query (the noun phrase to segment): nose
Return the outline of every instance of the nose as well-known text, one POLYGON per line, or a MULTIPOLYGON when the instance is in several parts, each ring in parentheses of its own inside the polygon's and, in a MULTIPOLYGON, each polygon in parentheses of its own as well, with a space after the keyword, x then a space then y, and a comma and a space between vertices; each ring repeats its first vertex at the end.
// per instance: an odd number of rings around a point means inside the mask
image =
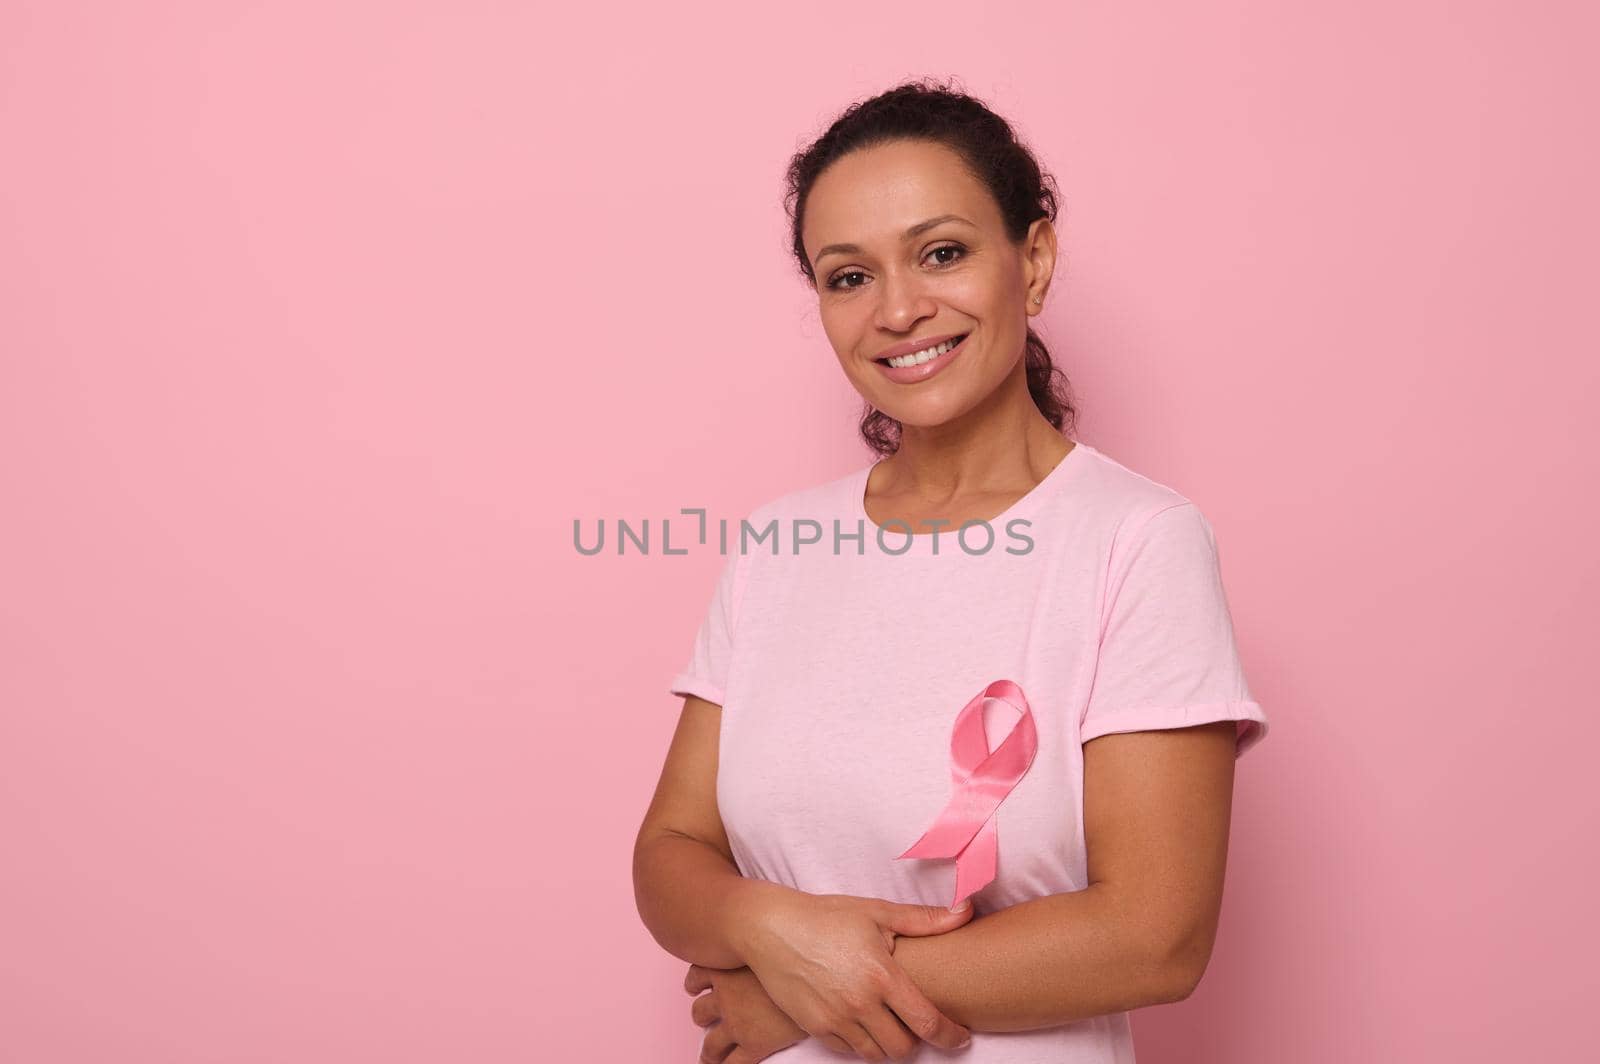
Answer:
POLYGON ((896 271, 888 271, 877 284, 878 301, 875 315, 877 327, 889 332, 907 332, 919 319, 932 316, 937 310, 935 303, 922 288, 919 278, 896 271))

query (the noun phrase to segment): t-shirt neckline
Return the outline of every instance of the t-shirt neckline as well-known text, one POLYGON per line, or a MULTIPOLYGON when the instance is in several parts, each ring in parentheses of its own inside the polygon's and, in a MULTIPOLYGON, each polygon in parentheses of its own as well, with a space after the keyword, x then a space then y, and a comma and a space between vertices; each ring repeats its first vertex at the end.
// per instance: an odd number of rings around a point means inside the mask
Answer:
MULTIPOLYGON (((1057 492, 1083 460, 1080 452, 1093 449, 1079 440, 1072 440, 1073 447, 1038 483, 1003 512, 986 520, 990 527, 1003 532, 1008 521, 1030 518, 1046 500, 1057 492)), ((961 529, 958 524, 943 525, 935 531, 911 533, 898 522, 878 526, 866 511, 865 492, 873 469, 884 460, 880 458, 859 470, 851 485, 851 497, 856 516, 862 520, 868 533, 882 537, 892 537, 891 542, 897 545, 909 540, 908 546, 930 544, 938 537, 952 537, 961 529)))

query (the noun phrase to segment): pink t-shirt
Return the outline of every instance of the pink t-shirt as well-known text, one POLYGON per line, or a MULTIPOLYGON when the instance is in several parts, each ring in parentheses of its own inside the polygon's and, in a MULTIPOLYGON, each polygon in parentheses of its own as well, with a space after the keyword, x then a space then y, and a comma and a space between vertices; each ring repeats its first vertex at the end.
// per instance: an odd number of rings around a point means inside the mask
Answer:
MULTIPOLYGON (((687 664, 668 689, 722 705, 717 802, 740 873, 815 893, 843 893, 909 903, 949 905, 956 891, 953 859, 896 859, 929 828, 952 794, 950 737, 956 714, 994 679, 1020 684, 1036 726, 1037 750, 1031 765, 994 814, 999 847, 996 879, 972 896, 978 916, 1027 900, 1086 888, 1082 743, 1099 735, 1237 720, 1239 755, 1264 739, 1268 724, 1241 671, 1212 528, 1193 502, 1080 441, 1040 484, 988 524, 913 535, 892 523, 881 530, 867 517, 862 500, 871 466, 761 505, 746 520, 752 535, 741 552, 738 522, 728 522, 726 560, 687 664)), ((1128 1012, 1028 1032, 975 1032, 959 1059, 978 1064, 1106 1064, 1135 1060, 1128 1012)), ((983 707, 989 746, 999 746, 1018 716, 1006 703, 990 701, 983 707)), ((840 1055, 810 1038, 771 1057, 772 1061, 837 1063, 840 1055)), ((925 1044, 919 1053, 933 1059, 958 1056, 925 1044)))

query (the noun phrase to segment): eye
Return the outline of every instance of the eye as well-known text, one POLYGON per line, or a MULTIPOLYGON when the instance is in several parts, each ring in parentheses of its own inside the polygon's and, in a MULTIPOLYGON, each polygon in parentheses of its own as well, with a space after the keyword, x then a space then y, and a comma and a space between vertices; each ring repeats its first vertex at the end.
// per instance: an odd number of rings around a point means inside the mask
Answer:
MULTIPOLYGON (((825 282, 824 287, 831 290, 852 290, 862 287, 862 283, 846 284, 842 283, 846 277, 864 277, 864 271, 856 269, 847 269, 833 275, 825 282)), ((925 258, 938 255, 942 252, 955 253, 950 257, 939 260, 935 263, 936 267, 943 268, 965 257, 966 249, 956 242, 930 249, 925 258)))

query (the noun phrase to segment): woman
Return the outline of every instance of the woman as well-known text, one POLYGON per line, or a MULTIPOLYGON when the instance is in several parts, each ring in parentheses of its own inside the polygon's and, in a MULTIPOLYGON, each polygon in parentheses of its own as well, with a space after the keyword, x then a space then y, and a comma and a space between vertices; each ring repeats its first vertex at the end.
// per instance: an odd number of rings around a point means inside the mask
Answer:
POLYGON ((705 1061, 903 1059, 925 1041, 924 1057, 1012 1063, 1133 1061, 1129 1009, 1186 998, 1205 970, 1215 935, 1224 876, 1234 760, 1266 735, 1267 721, 1241 674, 1211 526, 1192 501, 1067 435, 1074 416, 1048 352, 1026 320, 1042 311, 1056 259, 1052 184, 1006 122, 974 99, 935 84, 909 83, 852 107, 790 165, 794 250, 843 371, 868 404, 861 432, 879 459, 847 476, 767 502, 743 523, 768 539, 743 549, 735 536, 687 666, 670 685, 685 701, 660 783, 635 847, 635 890, 642 918, 661 946, 686 961, 705 1061))

